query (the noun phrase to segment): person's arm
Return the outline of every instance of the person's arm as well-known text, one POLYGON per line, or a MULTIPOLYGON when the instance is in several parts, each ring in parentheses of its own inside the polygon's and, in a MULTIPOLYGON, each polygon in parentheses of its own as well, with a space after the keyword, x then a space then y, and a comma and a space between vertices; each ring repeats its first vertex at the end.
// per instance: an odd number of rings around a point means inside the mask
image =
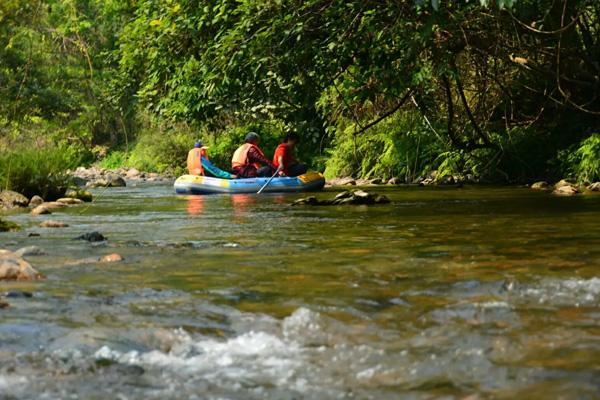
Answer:
POLYGON ((272 162, 270 161, 265 157, 258 151, 253 147, 248 151, 248 158, 251 163, 257 163, 269 166, 275 170, 276 170, 276 168, 272 162))

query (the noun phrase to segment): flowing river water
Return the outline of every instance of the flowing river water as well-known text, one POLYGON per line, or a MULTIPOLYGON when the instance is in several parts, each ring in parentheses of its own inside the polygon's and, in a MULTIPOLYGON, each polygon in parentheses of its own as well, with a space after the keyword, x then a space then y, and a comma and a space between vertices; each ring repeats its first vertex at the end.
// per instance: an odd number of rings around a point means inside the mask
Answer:
POLYGON ((10 308, 0 310, 0 399, 370 399, 599 398, 600 387, 600 196, 557 197, 523 188, 376 188, 390 197, 393 204, 376 206, 290 207, 289 203, 301 195, 176 197, 170 185, 139 186, 95 192, 96 202, 63 210, 45 218, 14 214, 10 219, 24 226, 20 233, 0 235, 0 249, 37 245, 47 254, 27 258, 46 278, 30 283, 0 283, 0 292, 11 291, 10 308), (72 260, 117 252, 125 258, 123 263, 68 265, 72 260), (105 243, 93 244, 72 238, 95 229, 109 238, 105 243), (39 229, 39 221, 52 218, 71 225, 63 229, 39 229), (34 231, 41 237, 27 237, 34 231))

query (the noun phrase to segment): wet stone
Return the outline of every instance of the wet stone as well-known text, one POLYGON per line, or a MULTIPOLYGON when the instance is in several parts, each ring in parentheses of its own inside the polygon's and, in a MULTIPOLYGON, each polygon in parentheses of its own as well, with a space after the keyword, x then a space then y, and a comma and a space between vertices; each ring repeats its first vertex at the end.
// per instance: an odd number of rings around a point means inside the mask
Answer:
POLYGON ((33 297, 33 293, 25 291, 17 290, 13 290, 6 292, 3 297, 10 298, 31 298, 33 297))
POLYGON ((40 247, 32 245, 33 246, 28 246, 18 249, 13 253, 20 257, 35 256, 39 256, 47 254, 40 247))
POLYGON ((100 242, 105 241, 108 239, 105 237, 100 233, 96 231, 91 232, 85 233, 75 238, 75 240, 83 240, 91 242, 100 242))
POLYGON ((61 228, 68 227, 69 225, 63 222, 52 220, 46 220, 48 221, 43 221, 40 225, 40 227, 45 228, 61 228))
POLYGON ((42 205, 40 205, 36 207, 31 211, 32 216, 33 215, 44 215, 51 214, 51 213, 50 209, 42 205))
POLYGON ((29 202, 29 207, 34 208, 44 203, 45 202, 43 198, 37 195, 34 195, 29 202))

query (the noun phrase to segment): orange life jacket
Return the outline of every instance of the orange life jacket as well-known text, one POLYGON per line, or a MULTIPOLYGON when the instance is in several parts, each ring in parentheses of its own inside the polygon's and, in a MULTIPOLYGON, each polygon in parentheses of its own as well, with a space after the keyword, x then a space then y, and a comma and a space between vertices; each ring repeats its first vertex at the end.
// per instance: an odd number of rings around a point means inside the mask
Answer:
MULTIPOLYGON (((236 150, 232 158, 232 168, 244 167, 250 164, 248 158, 248 153, 251 148, 255 148, 260 154, 264 156, 264 153, 255 145, 251 143, 245 143, 236 150)), ((260 164, 256 163, 251 164, 257 168, 260 168, 260 164)))
POLYGON ((187 168, 190 175, 204 175, 204 171, 201 160, 202 157, 208 159, 208 157, 205 148, 194 148, 189 151, 187 159, 187 168))

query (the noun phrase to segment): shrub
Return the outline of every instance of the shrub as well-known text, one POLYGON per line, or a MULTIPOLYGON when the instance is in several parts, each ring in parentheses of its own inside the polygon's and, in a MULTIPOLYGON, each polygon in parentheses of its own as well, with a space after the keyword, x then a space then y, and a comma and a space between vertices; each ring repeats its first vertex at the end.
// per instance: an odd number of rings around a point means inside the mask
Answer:
POLYGON ((600 133, 595 133, 580 142, 578 145, 572 146, 568 149, 559 152, 558 158, 563 174, 570 176, 576 177, 579 182, 591 182, 600 180, 600 133))
POLYGON ((0 155, 0 188, 17 191, 28 197, 39 195, 46 199, 55 199, 63 195, 69 185, 70 177, 66 171, 77 166, 79 162, 77 155, 69 148, 44 147, 40 148, 22 147, 8 151, 3 151, 0 155))

